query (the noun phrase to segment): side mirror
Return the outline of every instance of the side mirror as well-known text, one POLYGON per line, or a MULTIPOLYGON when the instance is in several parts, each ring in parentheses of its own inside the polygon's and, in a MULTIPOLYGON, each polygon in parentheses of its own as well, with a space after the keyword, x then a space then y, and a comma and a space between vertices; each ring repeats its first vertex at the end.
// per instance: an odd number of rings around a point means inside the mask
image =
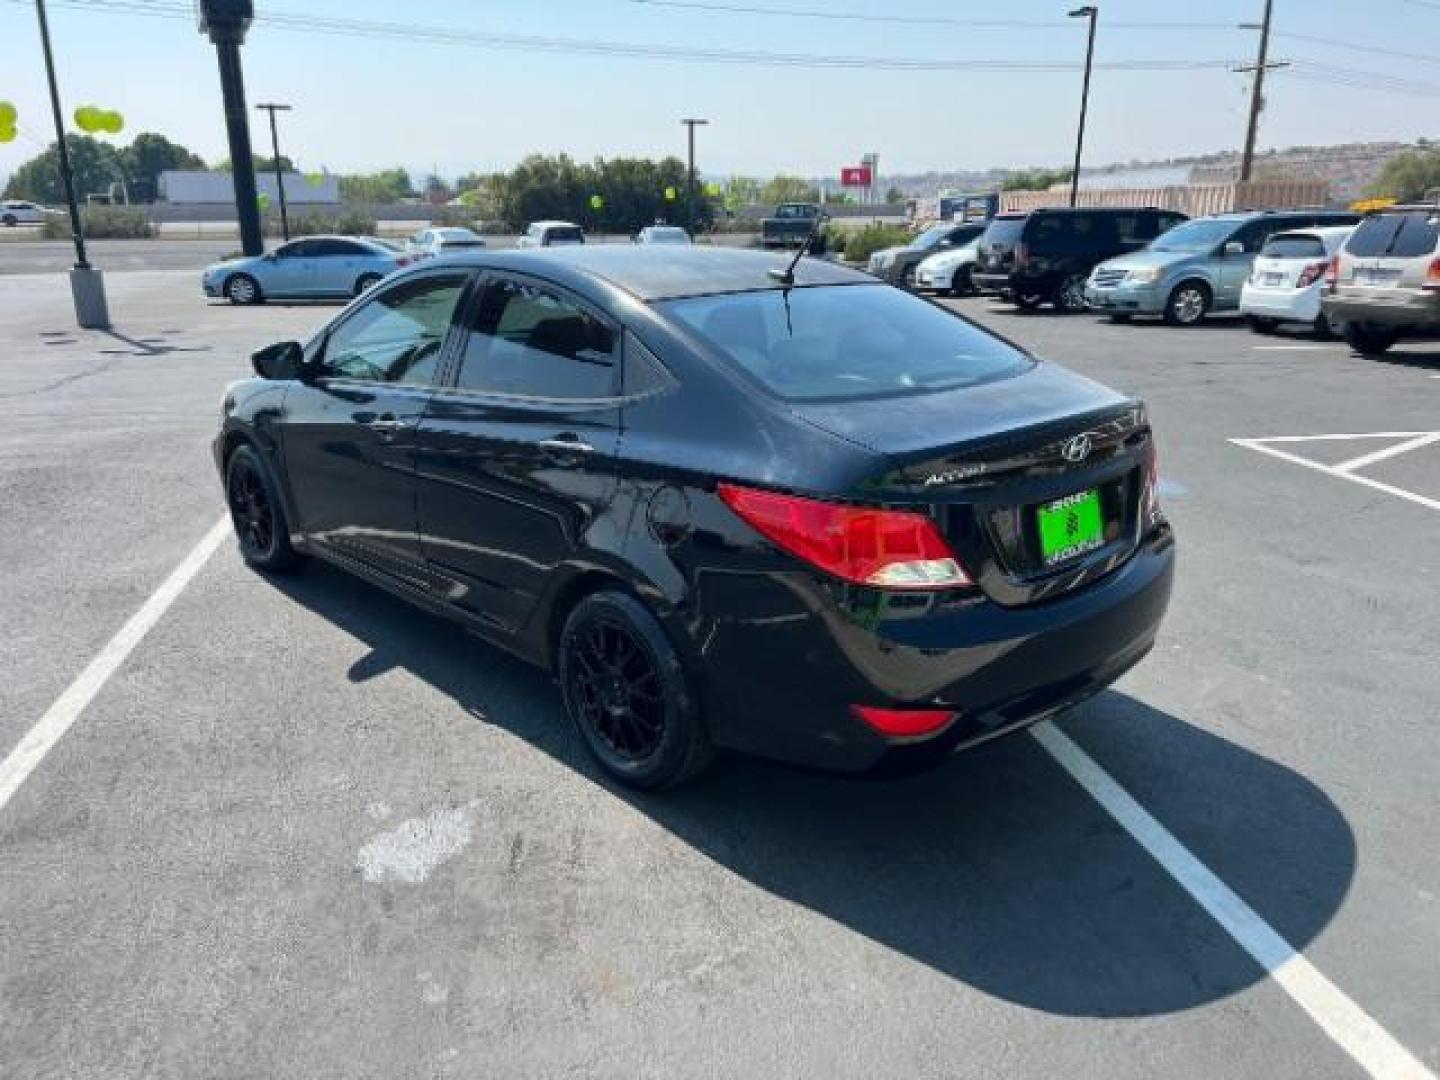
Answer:
POLYGON ((252 367, 261 378, 274 381, 286 381, 300 378, 304 364, 304 349, 297 341, 285 341, 268 346, 253 353, 251 357, 252 367))
POLYGON ((1229 257, 1241 255, 1245 254, 1245 248, 1242 242, 1236 241, 1227 241, 1222 248, 1222 255, 1229 257))

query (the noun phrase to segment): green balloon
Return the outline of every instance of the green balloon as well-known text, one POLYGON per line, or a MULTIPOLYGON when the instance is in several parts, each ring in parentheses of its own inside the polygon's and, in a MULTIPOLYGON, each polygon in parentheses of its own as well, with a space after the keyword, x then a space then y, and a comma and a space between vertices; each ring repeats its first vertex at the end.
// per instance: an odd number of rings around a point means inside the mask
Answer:
POLYGON ((589 206, 594 210, 601 210, 604 205, 604 200, 602 196, 598 194, 593 194, 589 199, 589 206))
POLYGON ((13 102, 0 100, 0 127, 12 127, 18 122, 18 112, 13 102))
POLYGON ((667 201, 674 201, 677 197, 677 189, 673 186, 667 186, 664 192, 664 196, 667 201))
POLYGON ((76 108, 73 115, 75 125, 85 132, 92 133, 99 129, 99 110, 92 106, 85 105, 76 108))
POLYGON ((0 123, 0 144, 6 144, 14 141, 17 136, 17 130, 13 123, 0 123))
POLYGON ((263 211, 268 210, 271 204, 270 198, 267 193, 260 192, 257 197, 257 202, 259 209, 263 211))
POLYGON ((325 182, 325 174, 318 172, 306 173, 306 181, 309 186, 317 188, 323 187, 325 182))
POLYGON ((100 130, 110 134, 118 134, 123 130, 124 124, 123 116, 117 111, 102 111, 99 120, 100 130))

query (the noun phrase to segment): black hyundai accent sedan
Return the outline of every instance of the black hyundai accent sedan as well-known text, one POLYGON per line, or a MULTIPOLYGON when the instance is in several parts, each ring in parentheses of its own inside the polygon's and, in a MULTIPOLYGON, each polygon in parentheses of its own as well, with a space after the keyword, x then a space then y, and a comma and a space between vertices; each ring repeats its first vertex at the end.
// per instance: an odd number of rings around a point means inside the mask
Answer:
POLYGON ((645 789, 674 785, 698 773, 718 746, 848 773, 927 763, 1053 714, 1107 686, 1150 650, 1170 595, 1175 547, 1157 500, 1154 441, 1143 405, 1025 352, 940 306, 834 264, 755 252, 619 246, 463 255, 399 273, 347 307, 307 344, 280 343, 254 355, 258 377, 229 387, 214 451, 245 560, 274 573, 310 554, 343 567, 555 672, 568 713, 605 770, 645 789))

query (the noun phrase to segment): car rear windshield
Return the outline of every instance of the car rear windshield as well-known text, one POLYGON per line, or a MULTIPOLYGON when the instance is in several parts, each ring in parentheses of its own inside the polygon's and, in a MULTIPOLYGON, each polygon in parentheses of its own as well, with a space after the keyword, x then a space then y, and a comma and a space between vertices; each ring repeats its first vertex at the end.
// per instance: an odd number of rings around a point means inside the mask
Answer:
POLYGON ((776 396, 790 400, 845 400, 942 390, 994 381, 1022 373, 1035 363, 1025 354, 941 307, 897 289, 877 284, 777 289, 667 301, 656 305, 776 396))
POLYGON ((1418 211, 1395 214, 1381 214, 1366 219, 1357 227, 1344 248, 1348 254, 1361 257, 1378 257, 1383 256, 1411 258, 1431 254, 1440 242, 1440 210, 1432 212, 1418 211))
POLYGON ((981 237, 982 243, 987 244, 997 243, 1004 244, 1014 244, 1018 241, 1023 232, 1027 217, 1023 216, 997 217, 991 220, 981 237))
POLYGON ((1324 257, 1326 253, 1324 242, 1320 237, 1309 234, 1293 233, 1275 234, 1266 242, 1261 251, 1262 256, 1277 258, 1315 258, 1324 257))

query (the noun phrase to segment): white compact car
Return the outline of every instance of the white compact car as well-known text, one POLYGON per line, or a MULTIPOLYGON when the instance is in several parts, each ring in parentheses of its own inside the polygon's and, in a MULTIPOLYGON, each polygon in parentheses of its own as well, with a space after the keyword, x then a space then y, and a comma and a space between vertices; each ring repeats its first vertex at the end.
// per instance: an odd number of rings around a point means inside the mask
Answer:
POLYGON ((20 200, 0 201, 0 227, 14 227, 20 225, 38 225, 52 212, 32 202, 20 200))
POLYGON ((915 287, 921 291, 933 291, 958 296, 970 295, 976 291, 970 276, 978 257, 978 241, 927 257, 918 266, 915 273, 915 287))
POLYGON ((484 239, 468 228, 452 227, 439 227, 420 230, 406 241, 405 252, 420 258, 431 258, 485 247, 484 239))
POLYGON ((1311 326, 1316 334, 1327 337, 1340 331, 1322 312, 1321 300, 1327 266, 1353 231, 1353 226, 1293 230, 1275 233, 1267 240, 1254 261, 1250 275, 1242 288, 1239 310, 1256 333, 1272 333, 1281 323, 1299 323, 1311 326))
POLYGON ((580 226, 570 222, 552 220, 535 222, 529 225, 526 231, 517 241, 517 247, 542 247, 581 244, 585 243, 584 233, 580 226))

